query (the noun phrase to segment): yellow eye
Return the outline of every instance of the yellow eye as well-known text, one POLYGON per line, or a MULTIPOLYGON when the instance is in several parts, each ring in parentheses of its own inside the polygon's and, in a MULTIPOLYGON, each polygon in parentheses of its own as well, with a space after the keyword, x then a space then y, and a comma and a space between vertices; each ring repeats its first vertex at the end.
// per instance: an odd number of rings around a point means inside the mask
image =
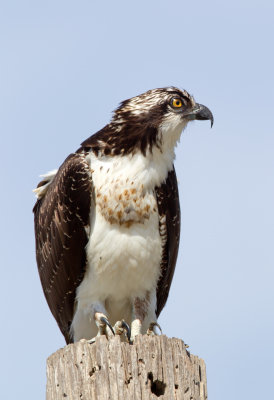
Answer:
POLYGON ((173 108, 180 108, 184 105, 183 104, 180 98, 174 98, 171 100, 171 104, 173 108))

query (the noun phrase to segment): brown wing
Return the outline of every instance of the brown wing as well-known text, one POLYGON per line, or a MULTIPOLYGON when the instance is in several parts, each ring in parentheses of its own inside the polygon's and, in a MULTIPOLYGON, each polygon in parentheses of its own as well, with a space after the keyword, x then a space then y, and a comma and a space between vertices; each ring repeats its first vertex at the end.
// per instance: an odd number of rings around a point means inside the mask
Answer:
POLYGON ((166 303, 175 269, 179 245, 180 233, 180 208, 177 181, 175 170, 173 167, 173 170, 169 172, 167 179, 160 187, 156 188, 156 194, 160 219, 160 232, 163 243, 163 252, 161 264, 161 274, 157 286, 157 304, 156 315, 158 317, 166 303))
POLYGON ((76 290, 83 278, 86 264, 86 258, 85 249, 88 239, 85 227, 88 228, 91 207, 92 189, 91 174, 83 154, 74 154, 70 155, 61 166, 52 182, 49 186, 45 196, 38 200, 34 208, 36 244, 36 255, 39 273, 44 293, 50 309, 58 324, 65 338, 67 343, 71 342, 69 331, 73 315, 76 290))

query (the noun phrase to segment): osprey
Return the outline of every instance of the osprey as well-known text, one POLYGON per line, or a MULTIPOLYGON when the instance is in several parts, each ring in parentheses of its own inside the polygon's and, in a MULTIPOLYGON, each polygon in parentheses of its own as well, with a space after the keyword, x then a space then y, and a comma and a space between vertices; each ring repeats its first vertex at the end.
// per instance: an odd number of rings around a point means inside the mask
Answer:
POLYGON ((94 336, 104 334, 108 337, 114 333, 120 334, 124 331, 133 340, 136 335, 147 332, 153 335, 158 317, 166 303, 174 272, 178 251, 180 231, 180 210, 176 175, 173 163, 175 158, 174 150, 182 132, 190 120, 210 120, 213 125, 213 115, 208 108, 196 102, 185 90, 169 87, 152 90, 122 102, 115 111, 110 123, 83 142, 77 151, 68 156, 60 168, 45 175, 35 190, 38 199, 34 207, 37 263, 43 290, 50 309, 68 344, 84 338, 93 340, 94 336))

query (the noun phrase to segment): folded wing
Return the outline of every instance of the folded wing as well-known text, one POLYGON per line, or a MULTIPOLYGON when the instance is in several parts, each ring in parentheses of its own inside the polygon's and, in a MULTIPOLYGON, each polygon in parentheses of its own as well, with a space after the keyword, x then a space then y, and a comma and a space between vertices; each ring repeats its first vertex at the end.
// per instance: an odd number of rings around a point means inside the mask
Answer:
POLYGON ((180 208, 177 181, 175 170, 174 167, 169 173, 167 179, 160 187, 156 188, 156 194, 160 220, 160 233, 162 237, 163 249, 161 267, 161 274, 157 286, 157 304, 156 315, 158 317, 166 303, 174 273, 178 253, 180 234, 180 208))
POLYGON ((91 172, 83 154, 73 153, 66 159, 45 191, 42 197, 38 199, 34 207, 36 246, 36 255, 39 273, 45 296, 51 311, 57 322, 68 344, 71 340, 69 332, 74 310, 74 305, 76 290, 83 279, 86 265, 86 258, 85 247, 88 241, 90 215, 92 203, 93 189, 91 172))

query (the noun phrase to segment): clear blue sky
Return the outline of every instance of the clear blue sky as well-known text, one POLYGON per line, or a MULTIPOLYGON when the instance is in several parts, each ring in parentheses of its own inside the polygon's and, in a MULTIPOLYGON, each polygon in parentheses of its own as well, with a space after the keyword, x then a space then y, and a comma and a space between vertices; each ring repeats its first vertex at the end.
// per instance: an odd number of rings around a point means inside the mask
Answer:
POLYGON ((59 166, 67 155, 78 148, 80 142, 108 122, 112 111, 120 101, 152 88, 173 85, 186 89, 214 112, 215 124, 211 131, 209 122, 192 122, 184 133, 177 151, 176 167, 180 185, 182 216, 182 236, 178 264, 168 303, 159 320, 165 335, 183 338, 190 346, 190 351, 206 360, 209 400, 268 399, 272 396, 274 320, 273 316, 274 176, 274 94, 273 73, 274 1, 164 1, 106 1, 102 2, 61 0, 55 1, 8 1, 0 3, 0 57, 1 197, 1 335, 1 397, 7 399, 25 398, 35 400, 45 398, 45 359, 65 343, 46 304, 39 281, 35 260, 32 208, 35 200, 31 191, 38 182, 38 175, 59 166))

